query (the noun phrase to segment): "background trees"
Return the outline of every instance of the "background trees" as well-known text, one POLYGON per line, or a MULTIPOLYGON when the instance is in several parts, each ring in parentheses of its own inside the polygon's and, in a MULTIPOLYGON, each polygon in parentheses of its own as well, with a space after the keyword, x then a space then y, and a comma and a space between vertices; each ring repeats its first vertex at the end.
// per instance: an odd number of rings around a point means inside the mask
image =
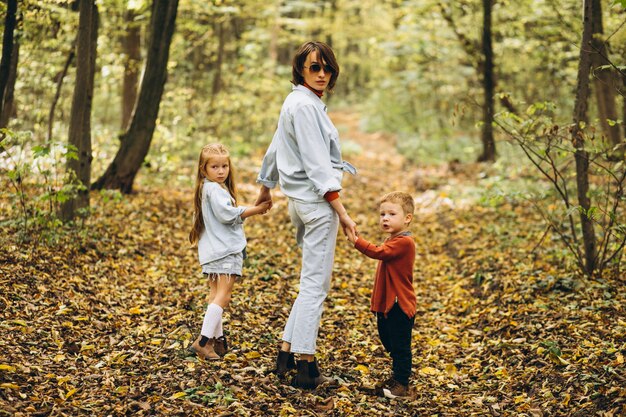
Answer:
MULTIPOLYGON (((235 154, 252 154, 261 150, 271 137, 281 101, 290 88, 290 58, 296 45, 313 37, 331 43, 339 57, 342 73, 334 95, 326 97, 333 109, 348 108, 359 110, 365 127, 397 134, 397 147, 416 164, 441 164, 495 159, 497 146, 499 161, 519 171, 523 165, 489 120, 505 111, 522 115, 533 103, 551 101, 551 117, 559 124, 570 123, 576 100, 576 84, 583 26, 582 11, 578 4, 563 0, 511 2, 507 0, 431 0, 423 1, 335 0, 323 2, 236 0, 165 2, 142 0, 104 0, 98 3, 101 12, 93 86, 92 111, 89 130, 93 147, 91 175, 98 178, 93 188, 112 188, 130 192, 137 177, 166 182, 182 177, 194 162, 199 145, 215 140, 227 142, 235 154)), ((13 59, 4 46, 0 86, 6 85, 0 120, 15 132, 31 132, 27 143, 11 144, 26 151, 40 145, 50 149, 46 166, 55 166, 61 179, 66 169, 52 163, 67 151, 68 130, 73 138, 75 109, 70 91, 82 91, 80 63, 73 58, 79 21, 77 1, 23 0, 15 13, 13 0, 0 4, 6 23, 4 41, 7 46, 14 32, 13 59)), ((623 145, 625 20, 624 1, 594 0, 591 44, 591 92, 586 134, 587 144, 604 143, 606 149, 620 150, 623 145)), ((59 179, 47 190, 54 195, 64 184, 59 179)))

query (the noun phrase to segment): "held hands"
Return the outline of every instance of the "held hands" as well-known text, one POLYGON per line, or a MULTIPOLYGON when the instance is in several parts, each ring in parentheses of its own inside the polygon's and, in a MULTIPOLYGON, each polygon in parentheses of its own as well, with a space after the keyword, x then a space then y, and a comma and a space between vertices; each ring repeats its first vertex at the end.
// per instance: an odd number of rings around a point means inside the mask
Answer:
POLYGON ((271 209, 272 205, 272 201, 270 200, 266 200, 256 204, 254 208, 258 210, 258 214, 265 214, 271 209))
POLYGON ((340 222, 344 233, 347 237, 350 242, 354 244, 357 240, 358 234, 356 227, 356 224, 350 217, 346 212, 345 214, 339 217, 340 222))
POLYGON ((260 191, 259 189, 259 194, 255 203, 255 206, 265 202, 269 202, 269 206, 266 211, 270 209, 271 208, 273 204, 270 189, 265 186, 261 186, 260 191))

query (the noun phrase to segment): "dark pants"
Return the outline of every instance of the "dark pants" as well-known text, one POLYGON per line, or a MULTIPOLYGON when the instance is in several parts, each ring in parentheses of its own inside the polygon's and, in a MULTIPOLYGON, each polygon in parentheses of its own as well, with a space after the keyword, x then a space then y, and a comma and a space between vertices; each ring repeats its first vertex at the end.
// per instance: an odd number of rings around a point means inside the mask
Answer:
POLYGON ((377 318, 378 332, 382 343, 387 352, 391 354, 392 362, 393 378, 397 381, 404 385, 408 385, 410 375, 412 366, 411 339, 411 334, 414 322, 414 318, 409 318, 401 309, 396 302, 385 318, 383 313, 376 313, 377 318))

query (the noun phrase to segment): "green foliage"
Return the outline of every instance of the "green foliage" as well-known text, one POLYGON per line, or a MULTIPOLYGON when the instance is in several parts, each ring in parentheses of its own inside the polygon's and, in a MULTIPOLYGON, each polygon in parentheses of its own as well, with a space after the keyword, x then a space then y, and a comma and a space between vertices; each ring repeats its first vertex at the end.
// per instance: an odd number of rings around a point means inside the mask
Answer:
POLYGON ((497 124, 506 135, 522 149, 537 171, 551 186, 544 194, 529 193, 527 198, 531 200, 543 218, 549 231, 555 233, 574 259, 581 272, 594 273, 586 268, 583 256, 586 242, 581 233, 581 217, 591 220, 598 231, 597 236, 596 272, 600 275, 605 268, 617 267, 626 246, 626 230, 624 202, 624 188, 626 184, 626 169, 622 160, 616 160, 611 157, 615 150, 602 140, 595 138, 594 127, 585 124, 580 126, 584 137, 584 150, 589 154, 589 170, 587 174, 590 183, 588 196, 591 201, 591 207, 587 210, 578 204, 577 193, 577 179, 580 175, 576 170, 574 159, 576 150, 573 146, 569 125, 560 125, 556 119, 557 106, 550 102, 540 102, 530 105, 523 116, 507 113, 500 113, 497 118, 497 124))
POLYGON ((58 217, 58 212, 61 204, 76 196, 78 192, 86 190, 85 186, 78 181, 67 181, 75 177, 73 172, 64 173, 64 164, 66 160, 78 158, 77 149, 73 146, 56 142, 48 142, 38 145, 33 144, 33 133, 28 131, 18 132, 3 128, 0 133, 4 138, 0 143, 0 147, 5 149, 0 169, 7 173, 13 193, 8 196, 18 208, 19 218, 10 221, 6 224, 17 228, 19 241, 28 241, 35 236, 45 239, 52 240, 56 239, 56 231, 62 224, 58 217))

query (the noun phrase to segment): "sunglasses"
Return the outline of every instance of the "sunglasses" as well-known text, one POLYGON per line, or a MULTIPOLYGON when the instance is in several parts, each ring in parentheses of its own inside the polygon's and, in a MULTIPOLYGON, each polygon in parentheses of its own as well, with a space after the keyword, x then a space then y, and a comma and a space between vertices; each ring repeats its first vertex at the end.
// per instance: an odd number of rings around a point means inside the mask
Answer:
MULTIPOLYGON (((304 66, 302 67, 307 68, 313 73, 317 73, 321 71, 322 70, 322 66, 321 65, 317 63, 313 63, 308 67, 304 66)), ((333 68, 329 65, 327 64, 323 66, 323 68, 325 73, 334 73, 334 72, 333 68)))

